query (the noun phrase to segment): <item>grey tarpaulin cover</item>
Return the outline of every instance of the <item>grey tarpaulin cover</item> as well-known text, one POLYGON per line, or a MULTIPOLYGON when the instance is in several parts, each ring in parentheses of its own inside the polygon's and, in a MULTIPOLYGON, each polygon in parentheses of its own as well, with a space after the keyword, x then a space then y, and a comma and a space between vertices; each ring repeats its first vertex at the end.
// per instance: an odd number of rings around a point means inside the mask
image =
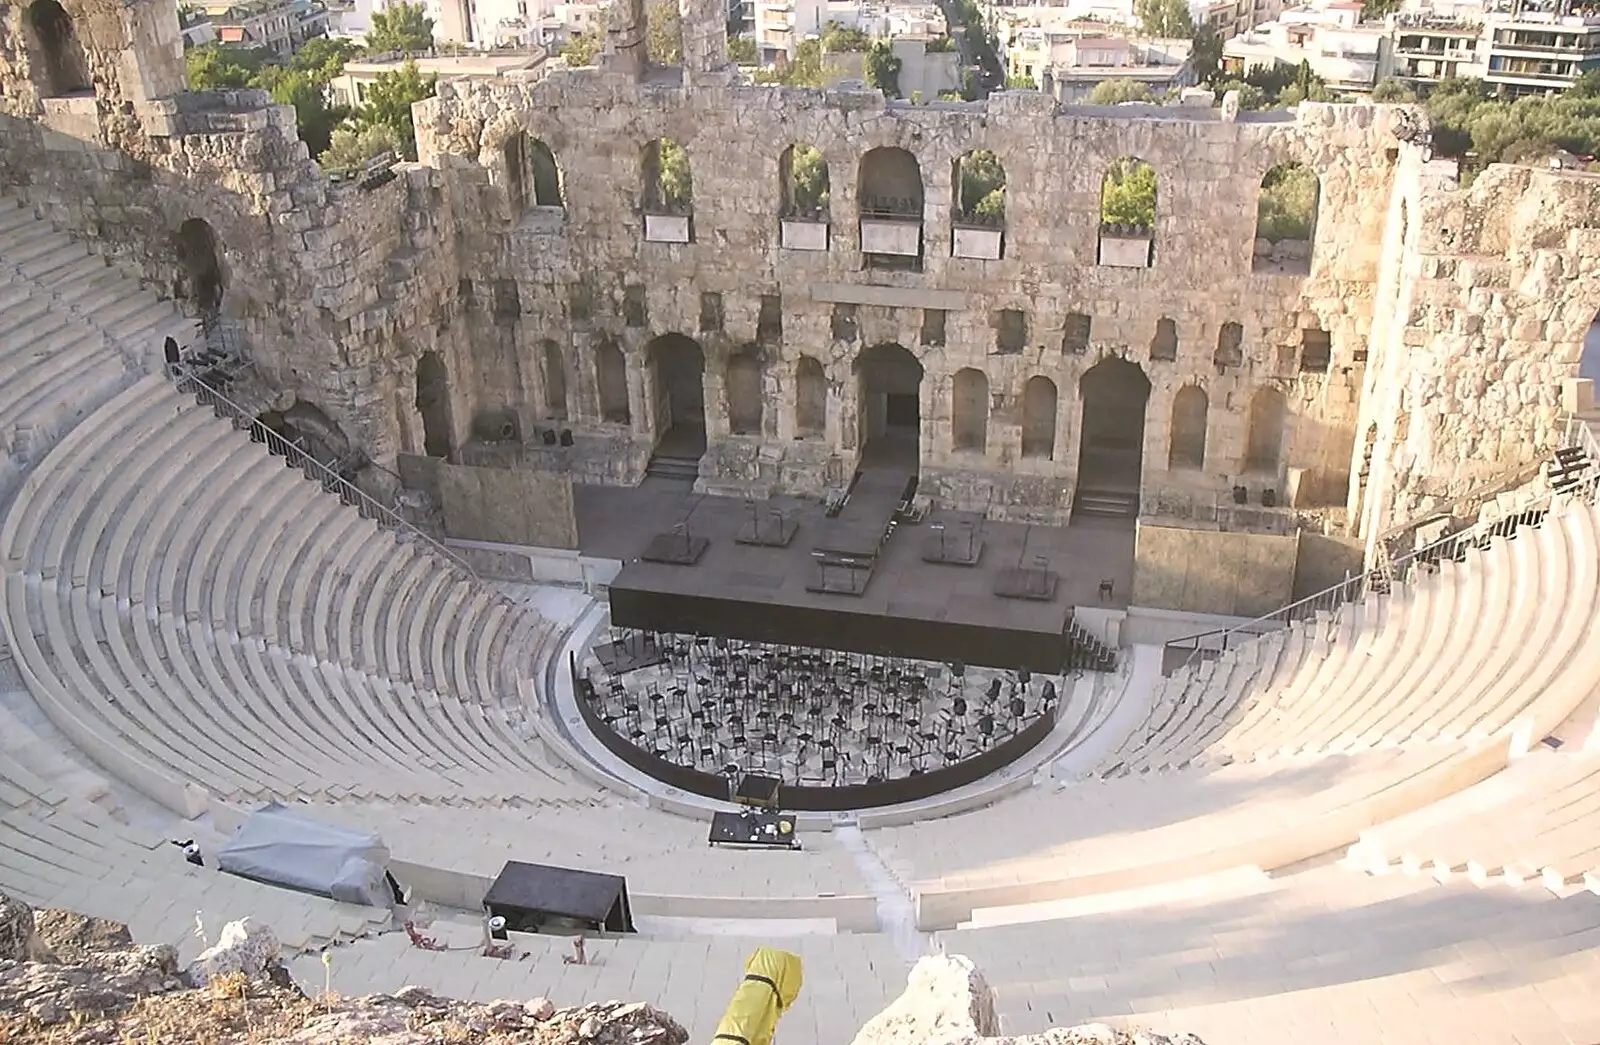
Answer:
POLYGON ((251 814, 217 855, 220 870, 325 896, 341 901, 384 907, 390 906, 393 895, 384 878, 390 853, 379 836, 316 821, 297 814, 274 802, 251 814))

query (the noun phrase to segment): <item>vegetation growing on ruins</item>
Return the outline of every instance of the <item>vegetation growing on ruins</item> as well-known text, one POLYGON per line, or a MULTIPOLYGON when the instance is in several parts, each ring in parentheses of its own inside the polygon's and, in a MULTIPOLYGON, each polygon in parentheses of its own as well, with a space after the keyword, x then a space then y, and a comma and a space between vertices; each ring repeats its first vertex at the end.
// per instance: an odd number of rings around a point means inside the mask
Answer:
POLYGON ((1300 164, 1288 163, 1275 167, 1265 175, 1258 201, 1257 237, 1274 243, 1285 240, 1312 240, 1319 187, 1315 171, 1300 164))
POLYGON ((1108 167, 1102 189, 1101 220, 1103 224, 1149 229, 1154 227, 1157 187, 1154 169, 1148 164, 1131 157, 1124 157, 1115 161, 1108 167))
POLYGON ((816 147, 797 142, 789 152, 789 187, 791 207, 796 214, 810 216, 820 216, 826 213, 829 195, 829 177, 825 159, 816 147))
POLYGON ((1103 80, 1092 89, 1085 100, 1087 104, 1100 105, 1110 105, 1128 102, 1149 102, 1154 100, 1147 86, 1141 82, 1130 80, 1103 80))
POLYGON ((359 127, 353 124, 347 123, 333 130, 329 147, 319 160, 323 168, 329 170, 347 169, 360 166, 372 157, 391 150, 398 154, 402 148, 402 142, 392 128, 385 124, 371 124, 359 127))
POLYGON ((890 99, 900 97, 899 76, 902 66, 902 60, 893 54, 889 40, 875 40, 868 49, 864 61, 864 75, 869 85, 880 90, 890 99))
POLYGON ((366 41, 369 53, 378 54, 388 52, 415 53, 429 51, 433 46, 434 21, 426 15, 423 3, 410 3, 401 1, 373 11, 366 41))
POLYGON ((992 151, 979 149, 962 156, 958 164, 959 192, 958 202, 961 218, 997 223, 1004 220, 1005 178, 1004 168, 992 151))

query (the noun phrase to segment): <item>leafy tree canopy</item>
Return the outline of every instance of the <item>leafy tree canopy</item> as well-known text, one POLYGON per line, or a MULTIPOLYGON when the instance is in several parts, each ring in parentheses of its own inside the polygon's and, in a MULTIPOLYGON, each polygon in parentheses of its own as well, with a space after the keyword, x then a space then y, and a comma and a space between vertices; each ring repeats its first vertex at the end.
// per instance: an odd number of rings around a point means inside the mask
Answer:
POLYGON ((198 91, 224 89, 236 89, 254 86, 253 79, 267 63, 270 54, 267 50, 223 47, 219 44, 210 44, 189 50, 185 56, 187 85, 190 90, 198 91))
POLYGON ((1116 80, 1105 80, 1095 85, 1086 98, 1086 104, 1103 105, 1119 104, 1125 102, 1148 102, 1154 100, 1146 84, 1137 81, 1122 79, 1116 80))
POLYGON ((345 63, 360 53, 360 48, 350 41, 318 36, 306 42, 290 58, 290 68, 307 74, 314 82, 327 83, 342 74, 345 63))
POLYGON ((900 98, 899 76, 902 66, 902 60, 893 54, 892 47, 888 40, 875 40, 867 51, 864 63, 864 71, 866 80, 869 85, 880 90, 889 98, 900 98))
POLYGON ((1372 101, 1380 103, 1411 103, 1417 100, 1416 94, 1409 85, 1394 77, 1384 77, 1377 82, 1372 93, 1372 101))
POLYGON ((677 0, 650 0, 647 7, 647 54, 650 62, 667 66, 680 64, 683 60, 683 39, 681 13, 677 0))
POLYGON ((729 59, 739 65, 745 66, 754 65, 758 60, 756 44, 753 38, 746 36, 729 36, 727 43, 727 52, 729 59))
POLYGON ((437 74, 422 75, 414 60, 408 59, 398 71, 379 75, 367 88, 365 103, 354 113, 354 119, 359 128, 380 124, 390 127, 400 143, 400 151, 405 159, 414 161, 417 157, 412 104, 435 95, 437 74))
POLYGON ((569 67, 576 68, 594 65, 596 57, 601 50, 602 40, 598 31, 592 30, 576 35, 570 38, 560 52, 569 67))
POLYGON ((873 44, 873 39, 869 34, 858 28, 845 26, 836 21, 830 21, 824 26, 821 36, 821 43, 824 51, 836 53, 849 52, 867 52, 873 44))
POLYGON ((1274 243, 1284 240, 1308 240, 1312 238, 1318 195, 1318 181, 1314 171, 1300 164, 1288 163, 1272 168, 1263 179, 1261 192, 1258 198, 1258 216, 1256 236, 1274 243))
POLYGON ((404 53, 423 52, 433 47, 434 21, 427 16, 423 3, 409 3, 401 0, 373 13, 370 27, 365 37, 368 51, 375 54, 395 51, 404 53))
POLYGON ((402 145, 394 130, 386 124, 375 124, 359 127, 351 122, 333 129, 329 148, 322 155, 319 162, 324 170, 335 170, 359 167, 368 160, 387 151, 400 152, 402 145))
POLYGON ((1148 164, 1136 159, 1125 157, 1114 162, 1108 169, 1102 189, 1101 221, 1106 224, 1135 227, 1145 229, 1153 228, 1155 220, 1157 187, 1154 169, 1148 164))
POLYGON ((1196 32, 1186 0, 1135 0, 1134 8, 1144 34, 1151 37, 1174 39, 1191 39, 1196 32))
POLYGON ((959 188, 959 207, 962 216, 968 218, 981 217, 1002 218, 1004 213, 1004 192, 1006 177, 1004 169, 998 158, 992 151, 981 149, 963 155, 958 164, 959 188))
POLYGON ((789 190, 791 206, 795 213, 803 215, 819 215, 826 212, 829 196, 829 180, 827 164, 820 151, 813 146, 803 143, 797 143, 790 149, 789 164, 789 190))
POLYGON ((1436 154, 1459 158, 1472 151, 1482 163, 1537 161, 1559 148, 1584 157, 1600 153, 1600 96, 1591 93, 1600 78, 1583 81, 1559 96, 1531 95, 1512 100, 1496 97, 1481 80, 1452 78, 1440 81, 1429 93, 1426 103, 1433 127, 1433 144, 1436 154))
POLYGON ((820 87, 824 86, 823 53, 821 42, 815 38, 802 41, 797 45, 795 57, 775 68, 758 70, 755 76, 755 83, 772 84, 796 87, 820 87))

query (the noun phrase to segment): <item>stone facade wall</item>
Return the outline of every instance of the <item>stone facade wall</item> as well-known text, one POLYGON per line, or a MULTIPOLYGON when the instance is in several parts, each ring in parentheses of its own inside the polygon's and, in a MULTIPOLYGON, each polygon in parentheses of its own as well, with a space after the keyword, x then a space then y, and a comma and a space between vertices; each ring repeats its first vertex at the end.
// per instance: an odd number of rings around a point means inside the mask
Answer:
POLYGON ((185 292, 175 231, 188 218, 207 221, 222 249, 223 319, 242 326, 260 375, 259 399, 283 410, 298 399, 323 411, 379 466, 367 478, 381 486, 398 454, 424 450, 415 374, 424 353, 436 353, 447 375, 449 445, 468 463, 476 419, 511 414, 531 451, 506 460, 567 470, 577 481, 636 482, 664 429, 665 388, 650 362, 655 338, 684 334, 701 347, 708 451, 699 468, 706 490, 817 492, 848 480, 862 447, 856 360, 869 347, 894 342, 922 364, 920 454, 923 490, 948 503, 1010 518, 1061 521, 1077 488, 1082 375, 1107 355, 1136 362, 1151 382, 1143 432, 1142 496, 1147 516, 1201 520, 1240 483, 1371 530, 1446 491, 1515 471, 1554 440, 1558 380, 1574 373, 1580 341, 1600 302, 1594 278, 1596 182, 1572 173, 1493 168, 1468 191, 1394 135, 1399 108, 1304 104, 1293 114, 1195 108, 1061 106, 1038 92, 1001 92, 984 103, 909 105, 846 85, 827 91, 743 86, 725 62, 719 3, 685 0, 685 68, 655 69, 642 59, 642 4, 617 4, 600 68, 558 72, 541 81, 449 82, 415 111, 422 162, 372 190, 322 179, 294 134, 292 112, 251 91, 184 94, 176 11, 146 1, 113 8, 67 0, 93 75, 92 94, 46 98, 22 7, 0 3, 0 185, 135 262, 157 289, 185 292), (914 155, 923 185, 921 271, 868 269, 858 230, 863 156, 882 146, 914 155), (1321 196, 1309 274, 1255 270, 1255 212, 1262 174, 1288 160, 1317 171, 1321 196), (1100 265, 1099 198, 1106 165, 1128 155, 1152 164, 1159 184, 1152 268, 1100 265), (952 256, 956 159, 974 148, 993 149, 1007 170, 1004 255, 996 261, 952 256), (644 146, 665 136, 685 146, 695 179, 691 243, 644 242, 644 146), (827 251, 782 247, 780 155, 797 141, 818 146, 830 171, 827 251), (507 147, 519 133, 546 143, 561 167, 563 207, 519 207, 508 190, 507 147), (1281 391, 1289 406, 1277 469, 1250 475, 1245 460, 1249 404, 1263 388, 1281 391), (1168 468, 1174 398, 1190 384, 1207 394, 1204 466, 1168 468), (954 447, 951 388, 964 367, 984 373, 990 402, 981 452, 954 447), (1024 385, 1042 375, 1056 386, 1053 454, 1023 456, 1024 385), (733 432, 728 361, 739 353, 759 359, 759 429, 733 432), (626 359, 627 423, 602 418, 596 360, 607 345, 626 359), (807 356, 820 363, 826 386, 819 434, 801 426, 796 379, 807 356), (1301 340, 1310 327, 1331 337, 1327 369, 1302 369, 1301 340), (1243 328, 1236 358, 1216 350, 1225 324, 1243 328), (1170 320, 1178 345, 1153 345, 1161 320, 1170 320), (1091 322, 1082 350, 1068 335, 1081 315, 1091 322), (558 359, 564 395, 553 404, 550 362, 558 359))

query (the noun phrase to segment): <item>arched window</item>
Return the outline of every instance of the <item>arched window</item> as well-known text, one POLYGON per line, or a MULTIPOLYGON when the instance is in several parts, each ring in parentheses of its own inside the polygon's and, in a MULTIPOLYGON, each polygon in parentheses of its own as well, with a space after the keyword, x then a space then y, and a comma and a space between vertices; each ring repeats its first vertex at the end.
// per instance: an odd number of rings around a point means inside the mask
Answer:
POLYGON ((563 421, 568 417, 566 368, 559 345, 554 340, 546 339, 541 342, 541 364, 543 372, 546 416, 552 420, 563 421))
POLYGON ((952 390, 952 441, 954 450, 980 453, 985 453, 989 403, 988 380, 982 371, 972 368, 964 368, 954 375, 952 390))
POLYGON ((607 341, 599 345, 596 355, 596 368, 597 388, 601 418, 604 422, 618 424, 631 424, 631 416, 625 360, 620 349, 614 343, 607 341))
POLYGON ((506 187, 515 213, 522 214, 530 206, 549 208, 562 208, 564 203, 561 175, 552 152, 543 142, 520 131, 509 136, 502 150, 506 171, 506 187))
POLYGON ((1192 385, 1181 388, 1174 398, 1169 439, 1169 467, 1173 469, 1199 469, 1204 467, 1207 430, 1208 396, 1202 388, 1192 385))
POLYGON ((415 406, 421 416, 424 432, 424 452, 428 457, 448 458, 452 449, 453 439, 450 396, 447 370, 441 357, 436 352, 425 352, 418 360, 415 377, 415 406))
POLYGON ((1254 394, 1249 407, 1244 467, 1246 471, 1276 474, 1279 470, 1283 435, 1286 417, 1286 402, 1282 393, 1275 388, 1263 387, 1254 394))
POLYGON ((1055 439, 1058 393, 1056 385, 1048 378, 1040 375, 1029 379, 1024 386, 1021 449, 1023 458, 1053 459, 1055 439))
POLYGON ((1150 359, 1158 361, 1173 361, 1177 359, 1178 341, 1175 324, 1172 319, 1163 317, 1157 321, 1156 329, 1150 345, 1150 359))
POLYGON ((1242 345, 1243 329, 1241 324, 1230 321, 1222 324, 1219 329, 1213 361, 1217 368, 1236 367, 1242 365, 1242 345))
POLYGON ((644 209, 648 213, 672 215, 687 215, 692 212, 693 196, 693 181, 688 155, 684 147, 669 139, 661 138, 646 144, 643 156, 644 185, 643 196, 644 209))
POLYGON ((728 359, 725 383, 730 430, 735 434, 760 434, 763 420, 763 401, 762 384, 763 362, 760 348, 756 345, 747 345, 728 359))
POLYGON ((1320 191, 1319 181, 1315 172, 1302 164, 1291 162, 1272 167, 1261 180, 1252 268, 1256 271, 1284 274, 1307 274, 1310 270, 1320 191))
POLYGON ((956 160, 953 182, 956 194, 955 207, 960 220, 978 224, 999 225, 1004 222, 1006 173, 996 154, 990 150, 980 149, 965 154, 956 160))
POLYGON ((827 220, 830 189, 828 166, 820 150, 806 143, 795 143, 786 148, 780 156, 779 164, 782 217, 809 220, 827 220))
POLYGON ((56 97, 89 92, 93 89, 85 53, 71 18, 57 0, 35 0, 26 10, 25 21, 39 66, 34 83, 44 97, 56 97))
POLYGON ((916 268, 922 256, 922 221, 924 205, 924 190, 920 167, 915 156, 906 150, 893 147, 878 147, 865 153, 860 162, 858 176, 861 246, 869 267, 916 268))
POLYGON ((827 384, 822 364, 812 356, 801 356, 796 369, 796 427, 798 436, 802 438, 820 437, 825 433, 827 384))
POLYGON ((1157 201, 1157 181, 1154 169, 1148 163, 1133 157, 1124 157, 1113 161, 1106 169, 1102 185, 1098 262, 1105 266, 1145 268, 1153 266, 1157 201))
POLYGON ((176 245, 183 276, 182 285, 185 295, 192 302, 203 317, 215 315, 220 309, 226 281, 220 259, 216 238, 210 225, 202 219, 191 218, 181 224, 176 235, 176 245))

